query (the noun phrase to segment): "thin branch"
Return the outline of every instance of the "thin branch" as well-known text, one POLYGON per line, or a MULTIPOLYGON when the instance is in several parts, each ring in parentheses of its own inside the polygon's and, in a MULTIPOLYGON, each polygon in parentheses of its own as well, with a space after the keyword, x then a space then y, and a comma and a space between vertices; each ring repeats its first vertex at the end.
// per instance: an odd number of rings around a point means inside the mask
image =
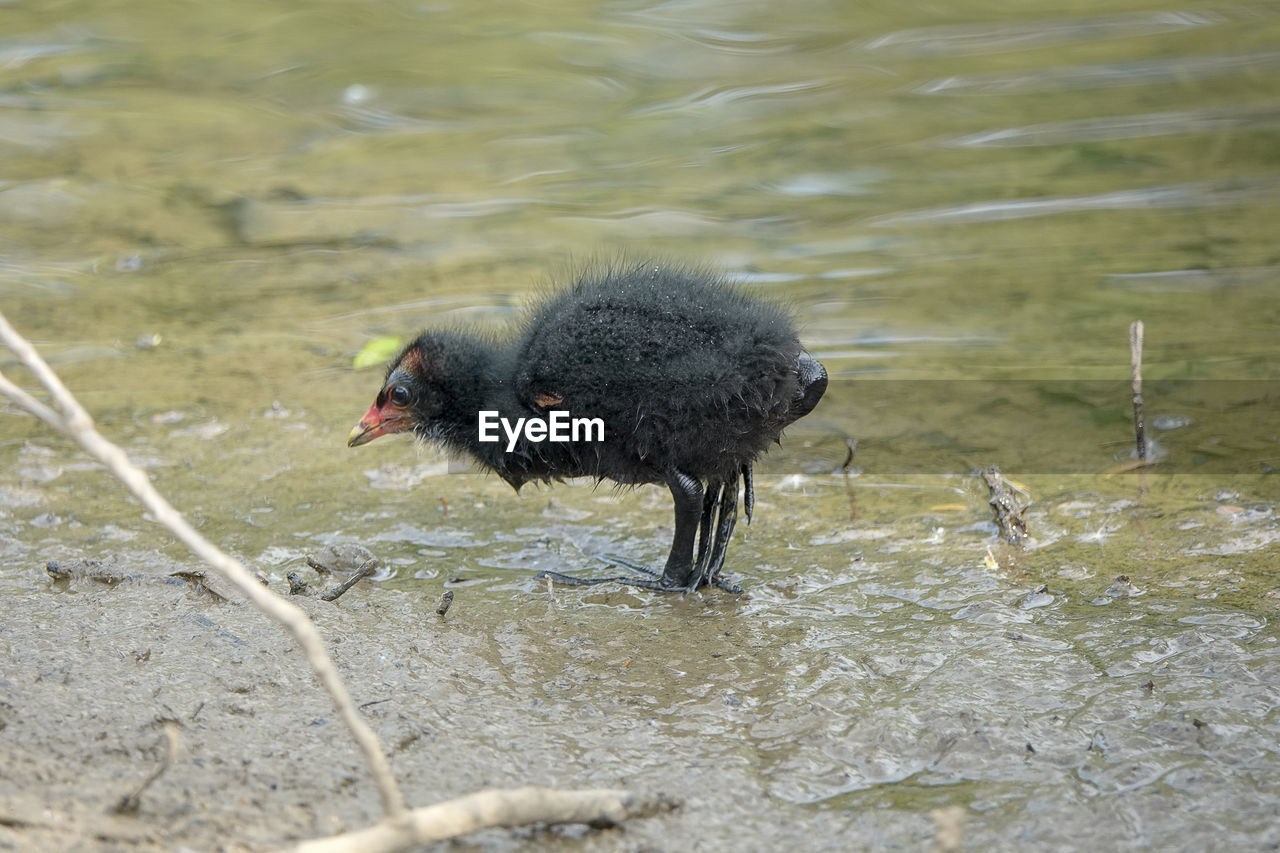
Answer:
POLYGON ((50 394, 61 414, 38 403, 23 392, 15 397, 12 383, 6 380, 0 386, 0 392, 68 436, 126 486, 158 522, 180 539, 193 553, 210 565, 261 611, 282 625, 294 637, 360 750, 380 791, 384 815, 394 818, 408 811, 401 791, 391 771, 390 764, 373 730, 364 722, 325 649, 318 631, 302 610, 260 584, 245 567, 201 536, 155 489, 144 472, 132 464, 121 449, 104 438, 94 428, 93 421, 27 340, 18 334, 0 312, 0 337, 50 394))
POLYGON ((599 827, 616 825, 628 819, 644 817, 676 807, 673 802, 664 798, 644 798, 619 790, 562 791, 531 787, 509 790, 487 790, 431 806, 416 809, 400 817, 342 835, 303 842, 294 849, 296 853, 391 853, 493 827, 512 827, 538 823, 558 824, 581 823, 599 827))
POLYGON ((42 421, 62 431, 61 419, 58 413, 27 393, 0 373, 0 393, 7 397, 20 408, 33 415, 42 421))
POLYGON ((321 599, 325 601, 335 601, 361 580, 375 573, 378 562, 375 557, 367 560, 345 581, 332 590, 321 595, 321 599))
POLYGON ((87 413, 78 403, 72 394, 62 383, 54 372, 39 355, 32 344, 16 332, 0 311, 0 337, 51 396, 57 408, 61 411, 65 425, 60 425, 47 421, 46 422, 72 436, 71 429, 77 426, 92 430, 92 422, 87 413))
POLYGON ((1148 454, 1143 413, 1142 374, 1142 360, 1144 325, 1142 321, 1134 321, 1129 328, 1132 401, 1134 413, 1134 421, 1137 457, 1144 462, 1147 458, 1148 454))
POLYGON ((850 509, 849 518, 850 523, 856 522, 858 514, 856 496, 850 480, 850 471, 858 446, 858 439, 845 437, 847 455, 841 466, 841 471, 850 509))

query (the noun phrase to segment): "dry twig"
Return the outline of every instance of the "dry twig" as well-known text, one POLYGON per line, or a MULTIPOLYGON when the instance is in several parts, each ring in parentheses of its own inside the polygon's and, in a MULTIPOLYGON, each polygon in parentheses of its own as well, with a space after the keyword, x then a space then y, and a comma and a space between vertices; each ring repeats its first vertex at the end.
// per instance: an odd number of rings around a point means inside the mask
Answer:
POLYGON ((443 803, 416 809, 397 819, 390 819, 374 826, 333 837, 304 842, 295 847, 296 853, 389 853, 494 827, 511 827, 537 823, 559 824, 584 823, 597 827, 612 826, 627 820, 647 816, 674 808, 674 802, 663 798, 643 798, 618 790, 562 791, 533 787, 483 791, 443 803))
POLYGON ((371 575, 376 571, 377 559, 368 559, 356 571, 341 584, 320 596, 323 601, 335 601, 361 580, 371 575))
POLYGON ((854 438, 845 438, 847 454, 841 466, 844 485, 849 504, 849 520, 851 524, 857 521, 858 514, 856 496, 851 483, 850 474, 851 467, 858 447, 858 440, 854 438))
POLYGON ((1147 446, 1143 413, 1142 376, 1142 357, 1144 330, 1143 321, 1135 321, 1129 326, 1131 381, 1137 458, 1141 461, 1147 460, 1147 446))

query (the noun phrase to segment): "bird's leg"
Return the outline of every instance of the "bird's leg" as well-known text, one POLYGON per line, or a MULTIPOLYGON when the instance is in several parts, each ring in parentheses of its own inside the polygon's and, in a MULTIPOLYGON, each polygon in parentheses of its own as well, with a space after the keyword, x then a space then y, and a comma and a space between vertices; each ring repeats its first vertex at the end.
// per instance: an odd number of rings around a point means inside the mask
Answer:
POLYGON ((626 576, 582 578, 545 570, 535 576, 568 585, 583 586, 612 582, 660 591, 693 591, 704 585, 713 585, 730 593, 740 594, 744 591, 735 584, 721 579, 719 575, 736 520, 738 477, 726 483, 712 481, 705 490, 696 478, 678 471, 672 474, 669 483, 675 506, 675 532, 669 557, 661 574, 641 564, 613 555, 600 555, 602 561, 627 568, 648 576, 641 578, 626 576), (696 562, 694 558, 695 538, 698 544, 696 562))
MULTIPOLYGON (((653 580, 624 576, 597 578, 579 578, 545 570, 538 573, 535 578, 547 578, 560 583, 579 586, 613 582, 663 591, 683 591, 690 588, 691 581, 702 576, 695 575, 693 557, 695 538, 702 520, 704 501, 704 488, 698 479, 679 471, 673 471, 668 482, 673 496, 675 508, 675 532, 672 547, 662 575, 646 567, 611 555, 600 558, 608 562, 630 568, 650 576, 653 580)), ((708 528, 711 520, 707 519, 705 523, 708 528)), ((701 553, 699 563, 705 555, 701 553)))
POLYGON ((697 555, 693 571, 693 578, 704 578, 710 555, 711 534, 716 508, 719 501, 723 483, 717 480, 710 480, 705 488, 701 516, 698 529, 698 542, 697 555))
POLYGON ((681 590, 689 588, 694 568, 694 543, 701 520, 704 498, 704 488, 698 479, 679 471, 674 471, 669 480, 669 486, 673 496, 675 529, 672 546, 660 580, 661 586, 666 589, 681 590))
POLYGON ((704 577, 699 579, 704 583, 712 583, 718 580, 726 556, 728 544, 736 524, 738 489, 738 478, 735 477, 725 483, 720 497, 718 517, 710 561, 704 577))
MULTIPOLYGON (((736 518, 738 478, 726 483, 712 479, 704 489, 696 479, 677 471, 670 482, 675 502, 676 530, 672 548, 664 573, 656 583, 652 580, 626 577, 600 579, 665 591, 679 590, 692 591, 703 585, 713 585, 728 592, 742 594, 742 587, 718 577, 736 518), (679 576, 682 559, 684 568, 684 587, 671 586, 672 578, 679 576), (696 561, 692 559, 694 522, 696 517, 698 544, 696 561), (700 515, 694 517, 689 509, 698 506, 700 496, 700 515), (719 524, 712 534, 718 510, 719 524)), ((609 554, 600 559, 658 578, 658 574, 645 566, 609 554)), ((574 579, 573 583, 597 582, 574 579)))
POLYGON ((755 502, 754 489, 753 471, 751 463, 747 463, 742 468, 744 508, 744 514, 749 525, 751 521, 755 502))

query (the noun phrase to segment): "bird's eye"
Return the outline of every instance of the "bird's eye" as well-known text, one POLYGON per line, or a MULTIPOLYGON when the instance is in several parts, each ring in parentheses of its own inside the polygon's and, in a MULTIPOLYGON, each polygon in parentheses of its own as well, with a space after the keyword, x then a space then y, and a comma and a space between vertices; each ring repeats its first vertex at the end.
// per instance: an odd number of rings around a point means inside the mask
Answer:
POLYGON ((403 385, 396 385, 391 388, 389 395, 389 399, 392 404, 401 407, 408 405, 411 397, 409 389, 403 385))

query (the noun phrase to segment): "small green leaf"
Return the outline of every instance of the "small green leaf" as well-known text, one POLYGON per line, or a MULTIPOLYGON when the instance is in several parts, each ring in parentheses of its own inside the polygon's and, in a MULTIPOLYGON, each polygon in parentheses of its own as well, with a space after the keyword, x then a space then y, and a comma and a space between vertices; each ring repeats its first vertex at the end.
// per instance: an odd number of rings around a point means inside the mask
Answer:
POLYGON ((353 368, 360 369, 383 365, 399 352, 403 344, 401 338, 396 336, 383 336, 369 340, 356 355, 353 361, 353 368))

